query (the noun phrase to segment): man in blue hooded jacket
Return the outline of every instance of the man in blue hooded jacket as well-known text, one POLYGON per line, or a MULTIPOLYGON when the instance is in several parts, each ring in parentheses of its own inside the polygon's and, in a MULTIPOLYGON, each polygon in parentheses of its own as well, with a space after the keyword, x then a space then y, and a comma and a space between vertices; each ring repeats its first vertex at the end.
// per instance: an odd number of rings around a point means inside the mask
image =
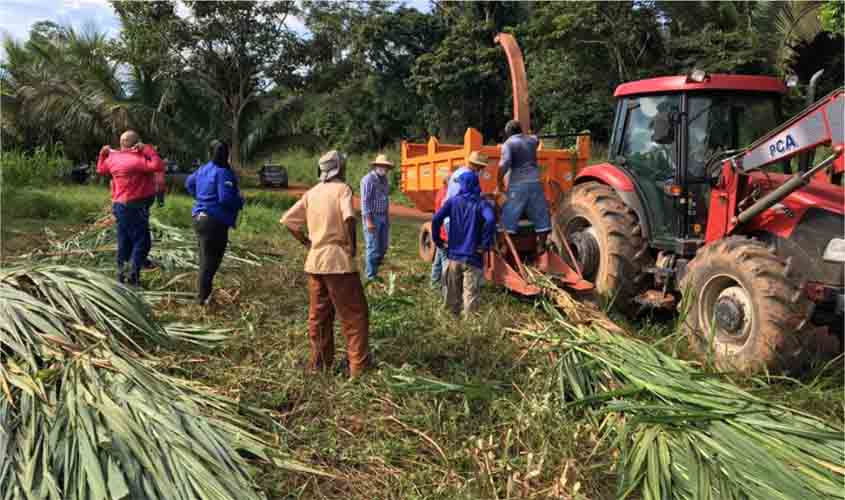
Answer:
POLYGON ((445 275, 445 299, 448 307, 453 314, 458 315, 463 308, 464 314, 477 311, 483 268, 483 254, 492 248, 496 228, 494 208, 482 198, 478 176, 475 172, 466 172, 458 177, 460 189, 457 195, 447 199, 432 219, 432 234, 435 244, 442 249, 445 245, 440 236, 440 228, 446 218, 450 220, 448 230, 447 267, 445 275))
POLYGON ((237 216, 245 203, 239 189, 238 180, 229 163, 230 154, 228 144, 218 141, 214 146, 213 159, 188 177, 185 184, 187 191, 196 199, 192 210, 193 222, 199 245, 198 303, 205 306, 211 294, 213 279, 222 261, 228 242, 229 229, 235 227, 237 216))

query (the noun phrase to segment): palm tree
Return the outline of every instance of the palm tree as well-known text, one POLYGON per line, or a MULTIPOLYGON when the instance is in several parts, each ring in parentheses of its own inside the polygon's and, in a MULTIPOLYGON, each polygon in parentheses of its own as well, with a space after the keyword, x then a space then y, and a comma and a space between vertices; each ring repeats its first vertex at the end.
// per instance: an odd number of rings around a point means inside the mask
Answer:
POLYGON ((115 143, 120 133, 129 128, 137 129, 147 142, 158 144, 167 150, 187 154, 203 151, 210 139, 219 135, 219 129, 214 126, 215 106, 209 105, 207 92, 191 82, 166 78, 153 70, 125 64, 111 57, 111 45, 104 34, 91 29, 79 32, 72 28, 53 25, 51 36, 43 36, 34 28, 31 38, 23 44, 8 38, 2 41, 8 57, 0 75, 5 105, 10 105, 4 114, 4 135, 22 138, 30 144, 63 141, 67 153, 78 159, 91 158, 101 144, 115 143))

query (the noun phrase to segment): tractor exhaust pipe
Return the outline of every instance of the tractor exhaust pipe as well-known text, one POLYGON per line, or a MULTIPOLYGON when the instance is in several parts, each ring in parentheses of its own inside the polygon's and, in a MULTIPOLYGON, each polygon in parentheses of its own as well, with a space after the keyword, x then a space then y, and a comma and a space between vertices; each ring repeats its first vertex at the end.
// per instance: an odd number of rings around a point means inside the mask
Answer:
POLYGON ((510 34, 506 33, 500 33, 495 37, 494 41, 502 46, 504 50, 509 64, 513 98, 513 118, 521 123, 523 132, 528 133, 531 131, 529 97, 527 80, 522 52, 514 37, 510 34))
MULTIPOLYGON (((808 87, 808 92, 806 100, 806 106, 809 107, 815 102, 815 97, 818 81, 824 73, 824 69, 820 69, 811 76, 808 87)), ((813 151, 808 151, 799 155, 799 172, 804 172, 809 168, 811 163, 813 160, 813 151)))
POLYGON ((793 175, 789 180, 779 187, 766 195, 735 217, 735 224, 740 225, 746 223, 778 203, 793 192, 809 183, 815 173, 826 168, 843 153, 843 147, 839 146, 834 150, 833 154, 812 168, 805 172, 799 172, 793 175))

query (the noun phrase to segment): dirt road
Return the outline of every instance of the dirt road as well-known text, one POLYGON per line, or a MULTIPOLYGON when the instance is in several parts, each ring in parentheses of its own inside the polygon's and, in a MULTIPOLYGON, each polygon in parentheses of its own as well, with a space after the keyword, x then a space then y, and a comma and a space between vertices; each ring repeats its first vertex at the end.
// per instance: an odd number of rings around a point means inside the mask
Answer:
MULTIPOLYGON (((413 208, 391 203, 389 209, 390 215, 394 217, 424 221, 429 221, 431 218, 431 214, 413 208)), ((299 197, 307 191, 311 187, 306 185, 291 184, 287 189, 272 189, 275 191, 279 191, 299 197)), ((355 209, 360 212, 360 199, 356 195, 353 200, 355 209)))

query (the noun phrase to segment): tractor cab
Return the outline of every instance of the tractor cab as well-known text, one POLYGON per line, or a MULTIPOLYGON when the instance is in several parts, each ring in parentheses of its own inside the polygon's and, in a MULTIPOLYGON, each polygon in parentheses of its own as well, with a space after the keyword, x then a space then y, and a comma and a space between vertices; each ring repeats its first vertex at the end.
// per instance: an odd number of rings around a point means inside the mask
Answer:
POLYGON ((608 161, 628 174, 641 201, 638 211, 653 247, 684 254, 694 251, 685 241, 703 239, 708 206, 710 182, 714 173, 705 171, 709 162, 723 153, 745 147, 781 123, 780 99, 787 89, 781 80, 771 77, 728 75, 697 75, 664 77, 638 81, 619 86, 615 94, 618 99, 608 161))
POLYGON ((835 173, 845 171, 845 90, 837 89, 783 123, 779 106, 786 84, 773 77, 706 74, 696 70, 689 75, 648 79, 620 85, 614 94, 618 98, 608 163, 592 165, 579 172, 573 188, 561 205, 555 227, 558 241, 571 243, 574 258, 585 279, 624 312, 649 307, 673 308, 686 299, 682 328, 696 353, 713 356, 719 366, 744 370, 798 367, 813 349, 826 350, 841 340, 845 299, 845 241, 842 230, 845 213, 845 191, 823 176, 829 170, 835 173), (816 150, 833 152, 817 163, 813 158, 816 150))

